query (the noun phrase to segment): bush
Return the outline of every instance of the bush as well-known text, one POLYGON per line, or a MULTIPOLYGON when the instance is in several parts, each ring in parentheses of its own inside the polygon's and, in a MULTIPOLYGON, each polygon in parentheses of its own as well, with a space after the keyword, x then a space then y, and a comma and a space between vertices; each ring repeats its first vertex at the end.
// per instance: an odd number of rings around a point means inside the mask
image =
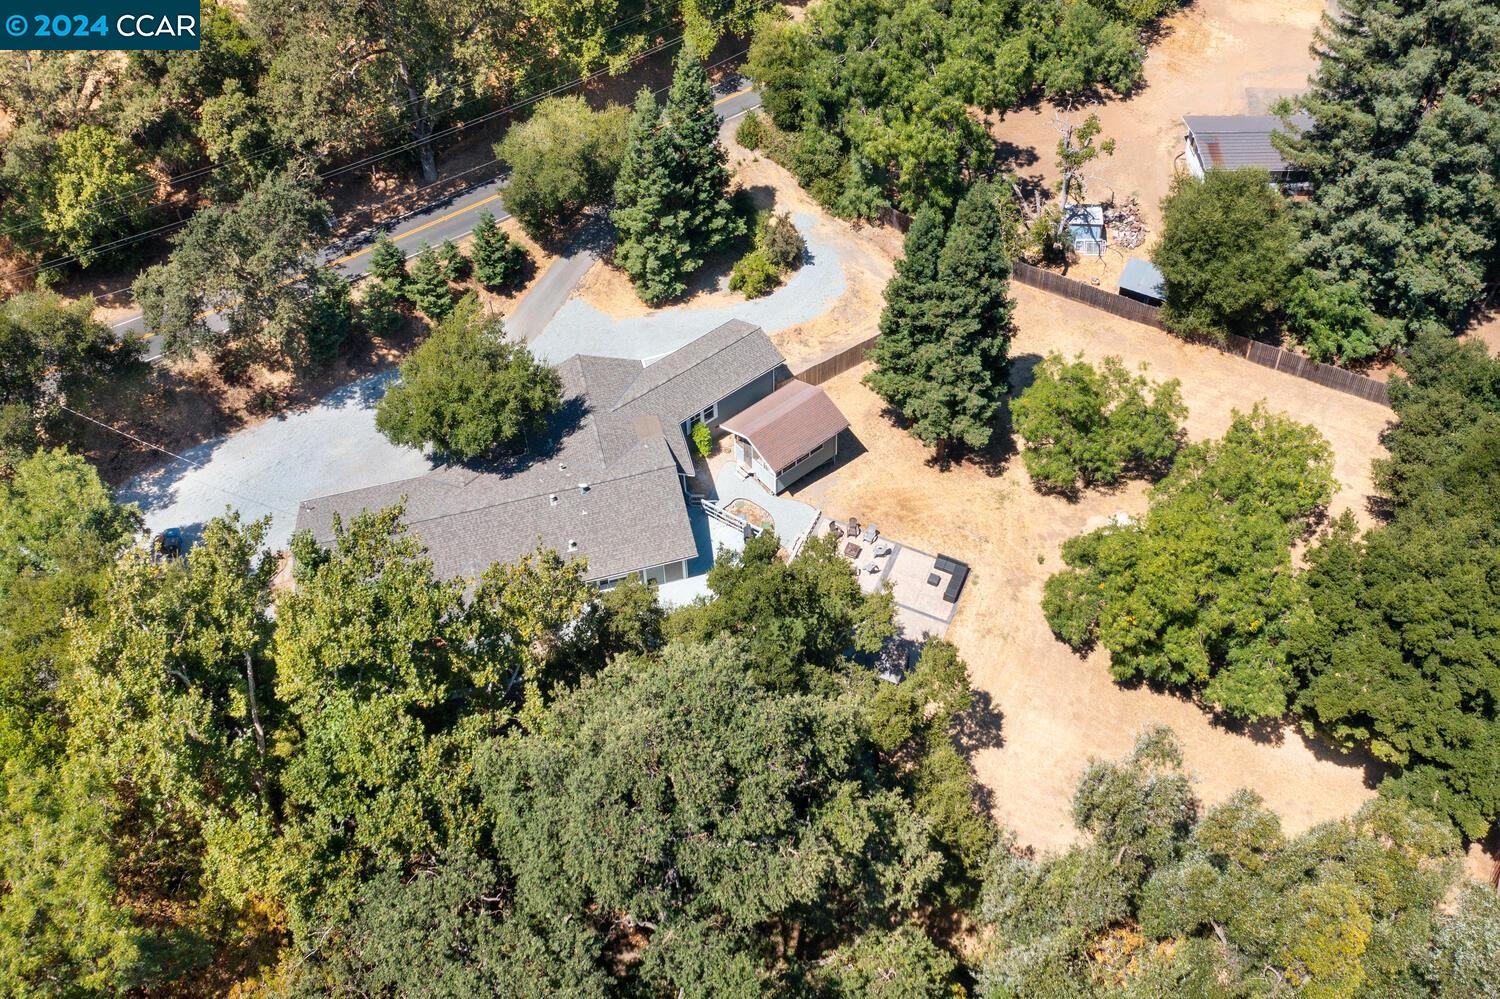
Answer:
POLYGON ((756 232, 756 244, 770 263, 781 271, 789 270, 800 263, 806 248, 805 241, 796 228, 789 214, 785 212, 778 214, 771 211, 762 218, 756 232))
POLYGON ((735 138, 740 145, 748 149, 759 150, 766 136, 765 132, 764 121, 757 111, 749 111, 736 129, 735 138))
POLYGON ((751 298, 762 296, 772 290, 781 282, 781 271, 767 259, 763 251, 757 248, 752 250, 737 261, 731 273, 729 285, 731 290, 738 291, 751 298))
POLYGON ((509 448, 543 428, 548 417, 560 404, 561 380, 554 369, 537 361, 524 345, 506 339, 500 319, 483 314, 476 298, 469 294, 436 327, 430 337, 401 365, 399 378, 377 405, 376 426, 393 443, 414 447, 431 445, 442 453, 465 459, 481 458, 499 448, 509 448))
POLYGON ((694 424, 691 433, 694 446, 699 455, 706 459, 713 453, 713 447, 711 430, 707 424, 699 422, 694 424))

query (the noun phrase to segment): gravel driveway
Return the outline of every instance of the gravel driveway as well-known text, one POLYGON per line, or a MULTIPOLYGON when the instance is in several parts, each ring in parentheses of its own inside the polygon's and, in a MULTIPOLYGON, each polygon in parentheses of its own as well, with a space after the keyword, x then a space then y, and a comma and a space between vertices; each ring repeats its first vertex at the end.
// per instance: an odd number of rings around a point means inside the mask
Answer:
POLYGON ((120 492, 121 501, 138 503, 152 532, 177 525, 192 539, 204 523, 233 506, 248 520, 268 515, 273 519, 266 542, 272 550, 284 549, 292 532, 298 504, 304 499, 420 475, 433 466, 419 451, 390 444, 374 427, 374 408, 393 372, 385 372, 342 386, 317 405, 198 446, 183 454, 197 465, 174 460, 128 482, 120 492))
POLYGON ((530 345, 538 357, 555 364, 577 354, 626 358, 650 361, 677 349, 733 318, 759 325, 769 334, 810 321, 827 311, 844 293, 847 286, 843 263, 835 246, 821 236, 817 217, 799 212, 793 217, 798 229, 806 235, 807 259, 779 289, 765 297, 727 306, 657 310, 643 316, 613 318, 578 297, 567 301, 530 345))

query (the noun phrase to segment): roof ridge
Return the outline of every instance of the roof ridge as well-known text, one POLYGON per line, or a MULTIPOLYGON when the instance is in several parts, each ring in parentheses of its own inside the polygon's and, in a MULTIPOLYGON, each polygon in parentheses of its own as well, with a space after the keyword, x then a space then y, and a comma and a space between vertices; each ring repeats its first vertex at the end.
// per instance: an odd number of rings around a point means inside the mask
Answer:
POLYGON ((642 370, 622 396, 611 408, 610 412, 617 412, 624 406, 657 390, 711 359, 723 350, 757 332, 765 333, 760 327, 742 320, 733 319, 727 321, 684 344, 660 358, 657 363, 661 363, 699 343, 716 332, 733 323, 738 323, 743 326, 734 337, 728 340, 718 349, 693 362, 685 368, 672 374, 667 380, 636 396, 631 395, 632 390, 653 366, 642 363, 642 370))

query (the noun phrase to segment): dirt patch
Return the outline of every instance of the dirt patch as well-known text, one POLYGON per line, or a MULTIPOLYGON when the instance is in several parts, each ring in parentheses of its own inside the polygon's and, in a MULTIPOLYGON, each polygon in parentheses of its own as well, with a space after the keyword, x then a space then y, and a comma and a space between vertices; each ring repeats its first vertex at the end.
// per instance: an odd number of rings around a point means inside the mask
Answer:
MULTIPOLYGON (((1160 35, 1149 47, 1142 86, 1131 98, 1068 110, 1069 120, 1080 120, 1090 112, 1099 114, 1103 136, 1117 140, 1115 155, 1094 161, 1087 174, 1090 200, 1138 198, 1149 242, 1160 229, 1160 200, 1166 195, 1183 149, 1183 115, 1263 113, 1276 98, 1301 92, 1317 63, 1310 49, 1325 0, 1201 0, 1164 20, 1160 35)), ((1058 136, 1053 123, 1060 111, 1049 104, 1013 111, 991 120, 991 130, 1013 170, 1028 183, 1052 186, 1058 180, 1055 165, 1058 136)), ((1086 280, 1100 275, 1112 283, 1127 256, 1145 253, 1111 248, 1102 260, 1084 261, 1073 273, 1086 280)))
MULTIPOLYGON (((1090 759, 1123 756, 1142 727, 1162 722, 1176 729, 1204 800, 1215 803, 1242 786, 1259 792, 1292 832, 1353 811, 1372 794, 1376 770, 1305 739, 1294 730, 1254 737, 1218 726, 1196 704, 1172 694, 1119 686, 1109 676, 1107 651, 1081 659, 1053 637, 1039 607, 1044 581, 1062 566, 1058 551, 1063 541, 1119 513, 1140 514, 1146 509, 1146 487, 1138 482, 1112 493, 1088 492, 1076 503, 1036 493, 1017 459, 1000 448, 987 458, 942 470, 929 462, 930 452, 892 422, 879 399, 859 382, 868 366, 859 367, 823 385, 850 421, 859 445, 849 460, 795 494, 835 517, 878 522, 885 534, 929 551, 942 551, 969 562, 972 573, 947 637, 959 644, 980 695, 981 737, 972 747, 972 759, 998 820, 1016 830, 1023 844, 1055 849, 1075 840, 1068 806, 1077 780, 1090 759)), ((1340 490, 1333 506, 1365 516, 1369 461, 1379 453, 1378 434, 1390 413, 1382 408, 1305 383, 1027 289, 1019 288, 1016 380, 1024 381, 1035 358, 1049 350, 1080 351, 1093 360, 1114 353, 1133 368, 1149 358, 1152 378, 1182 377, 1189 435, 1196 440, 1223 433, 1234 409, 1245 410, 1264 397, 1271 407, 1318 426, 1333 445, 1340 490)))

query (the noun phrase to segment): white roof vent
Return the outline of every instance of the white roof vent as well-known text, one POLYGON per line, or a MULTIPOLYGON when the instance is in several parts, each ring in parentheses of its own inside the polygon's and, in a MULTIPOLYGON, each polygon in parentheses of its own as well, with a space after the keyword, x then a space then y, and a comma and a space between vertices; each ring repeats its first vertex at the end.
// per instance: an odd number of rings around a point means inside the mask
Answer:
POLYGON ((549 504, 555 507, 559 502, 559 498, 557 494, 554 493, 549 496, 549 504))
POLYGON ((576 552, 580 546, 576 539, 569 539, 567 547, 569 552, 576 552))
POLYGON ((590 489, 589 483, 579 481, 578 486, 580 494, 587 494, 590 489))

